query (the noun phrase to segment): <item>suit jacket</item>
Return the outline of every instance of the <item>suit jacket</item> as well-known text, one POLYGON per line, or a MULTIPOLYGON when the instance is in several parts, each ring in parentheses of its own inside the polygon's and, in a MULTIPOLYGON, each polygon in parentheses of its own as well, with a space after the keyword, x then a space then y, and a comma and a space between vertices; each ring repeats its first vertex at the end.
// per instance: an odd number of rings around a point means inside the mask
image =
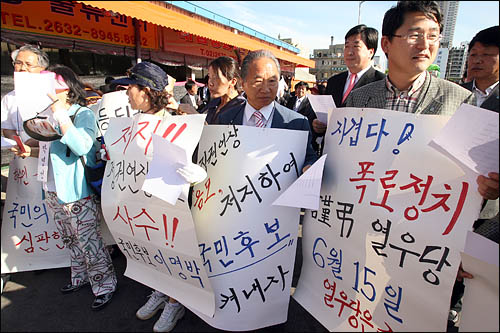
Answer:
MULTIPOLYGON (((497 85, 490 94, 490 96, 479 106, 482 108, 487 109, 493 111, 499 112, 499 86, 497 83, 497 85)), ((472 81, 462 85, 462 88, 463 87, 472 92, 473 90, 473 83, 472 81)))
POLYGON ((189 97, 190 95, 186 93, 180 100, 180 104, 188 104, 192 106, 197 110, 199 105, 201 104, 201 100, 199 96, 198 95, 194 95, 196 103, 196 105, 193 105, 193 104, 190 97, 189 97))
MULTIPOLYGON (((306 96, 300 105, 298 110, 296 112, 305 116, 308 120, 312 135, 312 146, 315 151, 319 152, 319 146, 316 139, 319 135, 312 130, 312 124, 313 120, 317 118, 317 116, 312 107, 309 100, 306 96)), ((292 110, 295 105, 297 98, 295 95, 289 101, 286 106, 288 109, 292 110)))
MULTIPOLYGON (((325 94, 329 94, 332 95, 336 106, 339 107, 343 106, 342 103, 343 93, 347 78, 348 78, 348 71, 345 71, 333 76, 328 80, 326 89, 325 94)), ((373 82, 384 79, 386 75, 376 70, 371 66, 358 81, 353 88, 353 90, 361 87, 373 82)))
MULTIPOLYGON (((308 120, 303 116, 283 106, 276 102, 274 102, 274 110, 271 128, 278 128, 287 129, 308 131, 308 140, 306 150, 306 157, 304 162, 304 166, 312 164, 319 158, 312 147, 312 136, 308 120)), ((226 124, 242 125, 243 121, 244 112, 247 102, 241 103, 219 115, 216 124, 226 124)))
MULTIPOLYGON (((475 105, 475 97, 471 92, 456 84, 427 74, 416 109, 413 113, 420 114, 453 115, 460 105, 464 103, 475 105)), ((376 108, 385 109, 386 95, 387 90, 385 80, 380 80, 351 91, 344 104, 348 107, 371 108, 376 108)))

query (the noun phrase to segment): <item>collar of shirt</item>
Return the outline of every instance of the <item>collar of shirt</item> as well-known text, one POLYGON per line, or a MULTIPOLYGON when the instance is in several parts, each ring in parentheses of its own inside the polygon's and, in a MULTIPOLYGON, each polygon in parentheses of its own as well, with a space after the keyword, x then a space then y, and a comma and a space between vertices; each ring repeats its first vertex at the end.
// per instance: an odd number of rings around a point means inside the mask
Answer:
MULTIPOLYGON (((258 110, 254 109, 247 101, 245 108, 245 112, 243 121, 243 125, 251 126, 255 126, 255 119, 250 117, 254 114, 253 113, 258 110)), ((274 101, 268 105, 264 107, 259 110, 263 115, 265 120, 263 122, 267 125, 264 127, 268 128, 272 126, 271 125, 272 121, 269 121, 271 116, 274 109, 274 101)))
POLYGON ((489 95, 493 90, 496 86, 497 84, 498 86, 499 81, 497 81, 487 88, 486 89, 484 92, 482 91, 478 88, 477 87, 475 83, 475 80, 473 80, 473 91, 476 92, 476 91, 485 97, 489 96, 489 95))
MULTIPOLYGON (((357 76, 355 82, 355 84, 359 81, 362 76, 371 68, 371 65, 369 66, 357 73, 356 72, 357 76)), ((348 70, 347 86, 350 81, 350 79, 353 74, 348 70)))
POLYGON ((422 87, 423 83, 425 82, 426 76, 428 72, 424 71, 425 72, 421 73, 408 89, 403 91, 398 90, 390 81, 388 75, 386 78, 386 85, 387 89, 393 93, 398 96, 402 94, 406 94, 407 96, 411 96, 422 87))
POLYGON ((296 102, 296 106, 301 104, 304 99, 305 99, 305 95, 300 98, 297 98, 296 102))

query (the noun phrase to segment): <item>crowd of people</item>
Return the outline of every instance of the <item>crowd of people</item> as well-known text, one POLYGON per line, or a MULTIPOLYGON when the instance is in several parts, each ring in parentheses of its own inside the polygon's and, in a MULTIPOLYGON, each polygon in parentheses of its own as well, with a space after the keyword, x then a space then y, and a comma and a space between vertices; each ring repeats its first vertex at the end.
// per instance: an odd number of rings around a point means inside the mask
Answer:
MULTIPOLYGON (((293 94, 281 75, 279 60, 268 50, 250 51, 240 65, 231 57, 218 57, 210 63, 205 87, 198 89, 196 82, 188 80, 185 85, 187 92, 178 105, 166 91, 168 76, 159 66, 147 61, 139 63, 130 70, 127 78, 116 80, 108 78, 101 90, 87 88, 70 68, 60 65, 49 66, 47 55, 37 47, 25 45, 12 53, 14 71, 37 73, 47 70, 55 73, 58 86, 51 110, 63 137, 50 143, 47 179, 43 183, 46 202, 61 234, 71 253, 71 281, 60 289, 64 293, 73 293, 90 282, 95 299, 91 307, 97 311, 110 302, 118 284, 111 259, 100 234, 96 199, 85 179, 81 156, 90 165, 96 164, 99 147, 95 115, 87 106, 104 93, 126 87, 130 105, 141 112, 164 118, 176 114, 206 113, 206 125, 224 124, 299 130, 308 132, 306 156, 302 171, 306 171, 322 154, 326 125, 318 120, 307 97, 309 93, 331 95, 337 107, 377 108, 417 114, 452 115, 463 102, 498 112, 499 45, 500 27, 496 26, 478 32, 469 44, 467 82, 462 86, 430 75, 427 69, 436 58, 443 26, 439 6, 433 1, 401 1, 385 13, 382 28, 381 47, 388 60, 388 75, 374 69, 371 63, 379 42, 378 30, 359 24, 346 32, 344 59, 348 70, 336 75, 312 88, 305 82, 297 82, 293 94)), ((498 242, 498 218, 499 174, 494 170, 487 175, 477 177, 478 191, 484 199, 483 208, 489 207, 474 225, 475 230, 498 242)), ((172 330, 185 313, 184 307, 175 299, 155 290, 144 305, 138 309, 136 316, 144 321, 163 309, 162 315, 154 325, 154 332, 166 332, 172 330)), ((17 110, 14 91, 2 98, 2 132, 5 137, 21 136, 25 144, 24 151, 19 147, 11 148, 16 155, 37 157, 45 143, 38 142, 24 133, 21 118, 17 110)), ((463 277, 472 278, 471 274, 460 269, 450 306, 451 320, 456 320, 454 314, 460 311, 460 300, 463 293, 463 277)))

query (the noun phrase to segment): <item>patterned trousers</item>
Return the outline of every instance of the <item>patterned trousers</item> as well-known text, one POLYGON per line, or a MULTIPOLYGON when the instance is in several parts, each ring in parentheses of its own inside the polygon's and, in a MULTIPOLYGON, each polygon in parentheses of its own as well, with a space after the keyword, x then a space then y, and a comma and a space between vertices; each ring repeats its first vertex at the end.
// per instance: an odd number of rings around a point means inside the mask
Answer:
POLYGON ((95 296, 106 294, 115 291, 117 280, 113 265, 108 251, 106 248, 100 233, 97 205, 95 199, 94 195, 74 202, 65 204, 59 202, 56 193, 52 192, 46 192, 46 197, 45 201, 53 214, 54 220, 64 243, 70 249, 71 267, 71 281, 74 286, 89 281, 95 296))

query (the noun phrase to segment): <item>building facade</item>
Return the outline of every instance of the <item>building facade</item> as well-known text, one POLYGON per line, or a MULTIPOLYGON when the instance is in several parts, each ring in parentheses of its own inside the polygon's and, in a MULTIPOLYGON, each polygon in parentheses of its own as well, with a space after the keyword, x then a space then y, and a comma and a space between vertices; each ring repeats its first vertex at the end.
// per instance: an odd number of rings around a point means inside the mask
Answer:
POLYGON ((449 56, 449 51, 451 51, 447 48, 439 48, 438 53, 434 62, 434 64, 438 65, 440 69, 440 78, 445 79, 446 77, 448 60, 449 56))
POLYGON ((458 11, 459 1, 438 1, 443 17, 443 21, 444 25, 442 33, 443 37, 440 43, 440 47, 450 49, 453 45, 453 40, 458 11))
POLYGON ((454 47, 450 49, 448 60, 448 63, 446 71, 446 79, 456 82, 460 81, 464 75, 466 69, 466 65, 468 53, 468 42, 462 42, 459 47, 454 47))
POLYGON ((344 60, 344 44, 333 44, 333 35, 331 38, 331 43, 327 49, 314 49, 311 59, 315 61, 315 69, 310 68, 310 73, 315 75, 317 81, 326 80, 332 76, 343 71, 347 70, 344 60))

